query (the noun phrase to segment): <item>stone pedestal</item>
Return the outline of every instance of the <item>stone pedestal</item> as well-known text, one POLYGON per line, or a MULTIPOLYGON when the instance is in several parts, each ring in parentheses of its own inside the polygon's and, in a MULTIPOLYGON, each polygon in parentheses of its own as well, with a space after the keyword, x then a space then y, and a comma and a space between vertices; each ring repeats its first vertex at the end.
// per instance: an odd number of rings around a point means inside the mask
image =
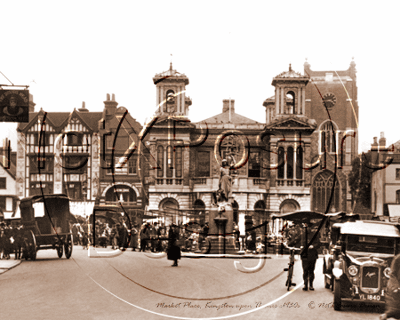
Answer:
POLYGON ((220 203, 218 208, 217 206, 209 211, 209 234, 207 238, 210 242, 210 254, 233 254, 237 253, 235 246, 235 237, 232 232, 233 232, 233 211, 232 207, 230 203, 220 203), (224 210, 220 211, 223 206, 224 210))

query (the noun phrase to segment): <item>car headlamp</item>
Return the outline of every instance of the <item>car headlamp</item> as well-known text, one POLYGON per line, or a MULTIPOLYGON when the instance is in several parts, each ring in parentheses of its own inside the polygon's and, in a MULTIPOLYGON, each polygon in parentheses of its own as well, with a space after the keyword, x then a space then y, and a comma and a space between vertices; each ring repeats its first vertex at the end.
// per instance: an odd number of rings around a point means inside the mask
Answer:
POLYGON ((349 275, 353 277, 357 275, 358 271, 358 269, 355 265, 351 265, 348 269, 348 271, 349 275))
POLYGON ((386 267, 383 272, 384 276, 387 278, 391 277, 390 276, 391 271, 390 267, 386 267))

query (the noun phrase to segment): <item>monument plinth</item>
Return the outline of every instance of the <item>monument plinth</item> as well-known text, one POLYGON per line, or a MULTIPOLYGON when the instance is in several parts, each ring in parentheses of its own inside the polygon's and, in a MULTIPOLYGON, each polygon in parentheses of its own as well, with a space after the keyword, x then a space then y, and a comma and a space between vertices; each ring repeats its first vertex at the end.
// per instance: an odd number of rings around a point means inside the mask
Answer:
POLYGON ((233 254, 238 252, 235 246, 235 237, 233 233, 233 212, 232 205, 227 202, 219 202, 218 205, 211 209, 209 213, 209 232, 208 239, 210 243, 210 249, 208 253, 213 254, 233 254))

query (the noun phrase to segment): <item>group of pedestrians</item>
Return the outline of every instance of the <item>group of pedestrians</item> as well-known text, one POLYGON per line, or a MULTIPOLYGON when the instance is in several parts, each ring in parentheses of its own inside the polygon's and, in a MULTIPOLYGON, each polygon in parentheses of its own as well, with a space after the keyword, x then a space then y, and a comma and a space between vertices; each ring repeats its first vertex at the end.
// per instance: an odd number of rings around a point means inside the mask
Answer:
POLYGON ((10 223, 0 222, 0 259, 10 259, 10 255, 14 253, 14 258, 15 260, 23 258, 22 257, 24 243, 23 238, 23 226, 21 225, 12 227, 10 223))

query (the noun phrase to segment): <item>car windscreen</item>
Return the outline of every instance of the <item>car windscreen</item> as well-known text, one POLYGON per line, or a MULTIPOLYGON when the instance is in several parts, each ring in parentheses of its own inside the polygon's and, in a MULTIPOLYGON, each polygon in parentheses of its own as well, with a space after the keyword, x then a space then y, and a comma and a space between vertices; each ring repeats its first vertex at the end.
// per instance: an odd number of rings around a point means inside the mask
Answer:
POLYGON ((376 253, 395 254, 395 244, 396 238, 385 237, 377 236, 355 235, 347 235, 346 247, 348 251, 369 252, 376 253))

